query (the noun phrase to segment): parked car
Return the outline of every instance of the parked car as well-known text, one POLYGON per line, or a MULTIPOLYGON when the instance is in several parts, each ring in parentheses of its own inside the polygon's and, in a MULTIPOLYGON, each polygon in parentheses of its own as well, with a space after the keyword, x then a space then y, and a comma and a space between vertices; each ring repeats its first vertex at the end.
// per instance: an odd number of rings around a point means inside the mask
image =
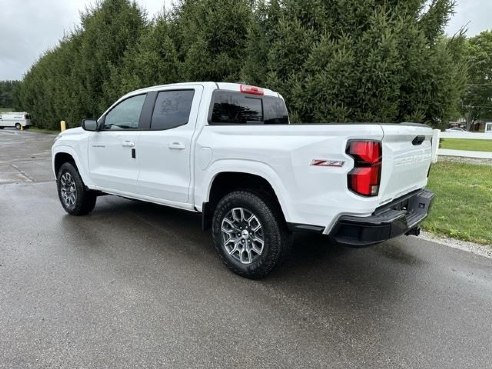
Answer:
POLYGON ((0 129, 3 129, 5 127, 15 127, 18 131, 23 127, 29 127, 31 124, 31 118, 29 114, 25 112, 10 112, 6 113, 0 113, 0 129))
POLYGON ((491 134, 492 134, 492 122, 485 122, 484 133, 491 134))
POLYGON ((454 128, 450 128, 445 130, 445 132, 455 132, 455 133, 459 132, 464 133, 469 133, 469 131, 464 130, 466 129, 456 127, 454 128))
POLYGON ((310 231, 325 235, 335 242, 358 247, 376 244, 404 234, 418 234, 420 224, 427 215, 434 195, 426 189, 433 147, 433 130, 422 124, 308 124, 290 125, 287 108, 281 95, 271 90, 239 84, 204 82, 157 86, 132 92, 119 99, 97 120, 85 120, 80 128, 71 129, 59 134, 52 148, 53 165, 60 201, 67 213, 74 215, 84 215, 93 211, 98 194, 111 194, 201 213, 203 229, 212 229, 215 248, 227 267, 241 276, 257 279, 268 274, 287 254, 292 241, 292 231, 310 231))

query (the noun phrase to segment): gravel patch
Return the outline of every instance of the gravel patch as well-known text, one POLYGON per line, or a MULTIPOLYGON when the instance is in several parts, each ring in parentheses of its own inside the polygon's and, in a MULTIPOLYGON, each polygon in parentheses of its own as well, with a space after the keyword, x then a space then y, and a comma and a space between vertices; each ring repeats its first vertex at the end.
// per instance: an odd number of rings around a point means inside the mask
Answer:
POLYGON ((439 244, 469 252, 492 259, 492 245, 484 245, 478 244, 471 242, 458 240, 444 237, 433 234, 428 232, 422 231, 420 237, 426 240, 432 241, 439 244))

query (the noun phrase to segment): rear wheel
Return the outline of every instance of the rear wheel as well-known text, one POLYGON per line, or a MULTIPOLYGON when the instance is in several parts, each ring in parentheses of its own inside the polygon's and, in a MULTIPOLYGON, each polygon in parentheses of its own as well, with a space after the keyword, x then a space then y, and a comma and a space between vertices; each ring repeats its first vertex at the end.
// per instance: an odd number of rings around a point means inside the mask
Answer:
POLYGON ((76 168, 73 164, 66 162, 60 168, 57 177, 57 183, 58 195, 61 203, 66 212, 72 215, 85 215, 91 212, 95 206, 97 197, 95 192, 86 189, 81 177, 76 168))
POLYGON ((287 228, 283 217, 278 208, 268 197, 245 191, 235 191, 224 196, 219 202, 214 213, 212 225, 214 242, 215 247, 225 265, 235 273, 247 278, 258 279, 266 276, 281 262, 290 249, 291 235, 287 228))
POLYGON ((21 129, 21 124, 20 123, 16 123, 15 126, 16 129, 19 130, 21 129))

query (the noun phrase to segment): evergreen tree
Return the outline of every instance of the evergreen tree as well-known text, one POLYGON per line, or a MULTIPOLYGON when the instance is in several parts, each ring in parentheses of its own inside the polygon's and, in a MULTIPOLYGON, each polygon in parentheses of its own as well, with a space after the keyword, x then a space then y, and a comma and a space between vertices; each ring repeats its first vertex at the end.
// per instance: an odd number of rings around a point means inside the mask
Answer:
MULTIPOLYGON (((266 50, 266 55, 249 57, 243 71, 247 78, 277 90, 284 95, 290 108, 292 117, 301 121, 378 121, 397 122, 405 120, 414 120, 439 125, 455 113, 460 87, 456 80, 462 80, 463 64, 456 60, 450 42, 442 37, 444 28, 453 8, 453 0, 434 0, 429 4, 424 0, 351 0, 312 0, 307 7, 303 0, 284 0, 265 5, 273 8, 275 24, 259 29, 266 34, 258 39, 269 47, 257 51, 266 50), (266 67, 258 67, 256 62, 266 60, 266 67)), ((253 39, 258 31, 252 28, 250 34, 253 39)), ((254 44, 250 38, 248 45, 254 44)))
POLYGON ((126 52, 135 46, 145 26, 145 16, 135 3, 128 0, 104 0, 98 7, 91 9, 82 16, 82 29, 81 46, 75 62, 76 66, 77 94, 82 97, 81 115, 92 117, 98 117, 113 101, 112 96, 107 96, 103 87, 106 81, 110 79, 112 68, 121 65, 126 52))
POLYGON ((169 20, 167 15, 163 14, 157 17, 144 31, 135 47, 127 51, 121 65, 112 66, 111 77, 105 86, 106 94, 113 100, 130 91, 147 86, 175 83, 181 80, 179 75, 180 65, 176 48, 175 41, 172 37, 174 32, 173 25, 169 20))
MULTIPOLYGON (((76 124, 83 118, 97 117, 118 97, 129 91, 146 86, 184 81, 241 81, 278 90, 286 99, 293 122, 347 122, 352 121, 383 122, 419 121, 441 126, 458 114, 457 105, 462 97, 467 75, 463 57, 464 37, 460 34, 450 39, 444 37, 444 28, 453 10, 453 0, 311 0, 308 5, 304 0, 180 0, 170 14, 162 14, 148 24, 144 13, 131 0, 104 0, 83 14, 80 28, 66 36, 57 47, 46 52, 27 73, 15 94, 23 110, 31 112, 37 125, 55 128, 61 118, 76 124)), ((485 66, 487 43, 478 39, 470 42, 470 64, 475 60, 485 66)), ((476 82, 469 86, 486 86, 486 72, 470 67, 476 82)), ((488 102, 471 100, 478 90, 470 88, 462 106, 482 106, 488 102)))
POLYGON ((469 40, 464 51, 465 52, 469 70, 469 82, 466 87, 466 91, 463 100, 462 112, 465 114, 469 128, 472 122, 479 120, 492 119, 492 31, 485 31, 469 40))
POLYGON ((245 58, 241 73, 241 80, 253 85, 263 85, 267 78, 268 68, 267 64, 270 45, 274 42, 276 35, 275 28, 279 21, 280 9, 280 5, 278 0, 258 0, 254 5, 253 21, 250 24, 248 31, 246 43, 245 58))
POLYGON ((16 95, 22 109, 30 112, 36 125, 47 128, 58 128, 60 120, 68 120, 71 125, 78 124, 82 118, 98 117, 113 101, 113 96, 106 93, 105 86, 110 78, 112 69, 119 68, 127 51, 133 49, 145 26, 145 16, 135 3, 128 0, 104 0, 95 7, 88 10, 83 14, 80 28, 64 37, 57 47, 46 52, 27 72, 16 95))
POLYGON ((180 74, 184 81, 224 81, 237 82, 240 77, 240 72, 246 56, 246 42, 249 28, 253 18, 252 8, 249 0, 181 0, 172 15, 172 20, 175 26, 179 60, 182 61, 180 74))
POLYGON ((0 81, 0 108, 10 108, 14 107, 15 103, 15 90, 20 86, 20 81, 10 80, 5 81, 0 81))

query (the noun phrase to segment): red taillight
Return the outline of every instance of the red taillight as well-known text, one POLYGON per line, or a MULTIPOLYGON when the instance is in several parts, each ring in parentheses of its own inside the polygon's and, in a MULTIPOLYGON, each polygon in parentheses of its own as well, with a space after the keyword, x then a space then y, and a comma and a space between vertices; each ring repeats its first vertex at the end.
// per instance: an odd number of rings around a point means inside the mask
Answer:
POLYGON ((379 142, 373 141, 351 141, 349 145, 347 153, 355 158, 359 158, 363 162, 373 164, 379 162, 381 159, 381 146, 379 142))
POLYGON ((348 173, 348 185, 349 189, 360 195, 367 196, 378 196, 381 174, 382 151, 381 142, 365 140, 363 141, 349 141, 347 148, 346 153, 354 158, 354 169, 348 173))
POLYGON ((264 91, 262 88, 254 86, 248 85, 240 85, 240 92, 250 94, 263 96, 264 95, 264 91))
POLYGON ((353 191, 361 195, 366 196, 378 196, 379 187, 380 173, 381 165, 376 166, 359 168, 356 168, 349 173, 349 188, 353 191))

